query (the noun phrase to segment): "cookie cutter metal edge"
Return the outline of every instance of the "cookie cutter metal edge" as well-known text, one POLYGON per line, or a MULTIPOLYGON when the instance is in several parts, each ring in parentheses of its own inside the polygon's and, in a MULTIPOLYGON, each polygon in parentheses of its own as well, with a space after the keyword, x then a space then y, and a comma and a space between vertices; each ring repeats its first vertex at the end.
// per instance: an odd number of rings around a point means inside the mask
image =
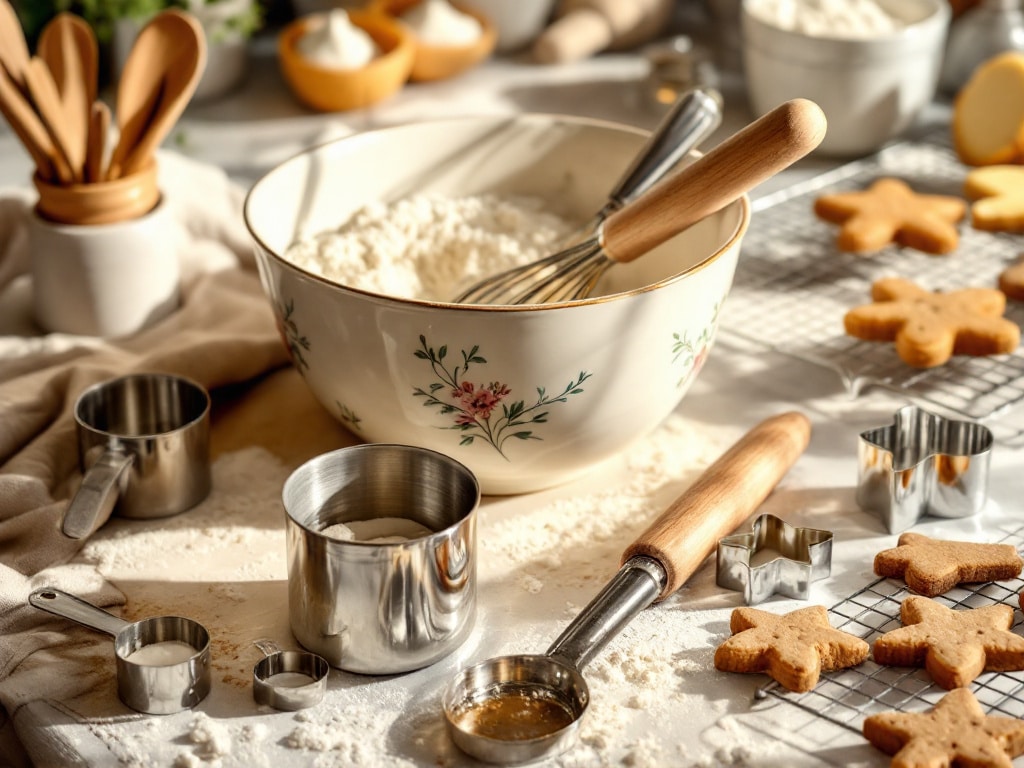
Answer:
POLYGON ((775 593, 798 599, 808 600, 811 582, 827 577, 831 573, 832 531, 794 526, 771 514, 762 514, 755 519, 750 532, 730 535, 719 540, 717 551, 717 584, 722 587, 743 592, 746 604, 750 605, 762 602, 775 593), (777 551, 777 556, 759 565, 750 566, 751 556, 763 550, 777 551))
POLYGON ((994 441, 991 431, 980 423, 946 418, 913 405, 906 405, 896 411, 891 425, 864 431, 859 435, 857 501, 861 508, 878 515, 890 533, 898 533, 912 526, 925 514, 943 518, 960 518, 977 514, 986 503, 991 449, 994 441))

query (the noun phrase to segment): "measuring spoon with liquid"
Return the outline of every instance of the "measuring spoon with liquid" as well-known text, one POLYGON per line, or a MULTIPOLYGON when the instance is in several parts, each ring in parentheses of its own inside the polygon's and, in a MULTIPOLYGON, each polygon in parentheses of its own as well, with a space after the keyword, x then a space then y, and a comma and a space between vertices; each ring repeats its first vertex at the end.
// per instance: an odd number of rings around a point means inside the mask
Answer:
POLYGON ((28 601, 34 607, 113 636, 116 660, 118 696, 125 705, 139 712, 150 714, 171 714, 193 707, 205 698, 210 689, 210 635, 202 625, 190 619, 174 616, 151 617, 134 622, 125 621, 73 595, 51 587, 44 587, 31 592, 28 601))
POLYGON ((467 754, 486 762, 501 764, 525 763, 566 750, 573 743, 591 697, 581 670, 640 611, 675 592, 716 548, 718 539, 734 530, 760 505, 809 443, 810 421, 801 413, 789 412, 767 419, 753 428, 702 474, 695 483, 669 506, 624 552, 620 570, 543 655, 513 655, 494 658, 463 669, 449 684, 441 698, 448 732, 456 745, 467 754))

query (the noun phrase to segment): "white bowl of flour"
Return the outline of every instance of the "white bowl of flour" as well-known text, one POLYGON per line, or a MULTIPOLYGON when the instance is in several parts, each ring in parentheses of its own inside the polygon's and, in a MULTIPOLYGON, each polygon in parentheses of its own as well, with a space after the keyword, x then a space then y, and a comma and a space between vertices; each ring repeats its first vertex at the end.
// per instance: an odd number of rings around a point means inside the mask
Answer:
POLYGON ((634 262, 611 268, 591 299, 538 306, 468 306, 449 303, 460 287, 487 272, 553 251, 567 229, 590 218, 645 141, 643 131, 605 122, 543 114, 428 121, 358 134, 307 151, 276 167, 253 186, 245 202, 245 220, 255 243, 261 279, 296 368, 327 411, 365 441, 412 444, 447 454, 473 470, 485 495, 530 492, 565 482, 615 458, 677 408, 708 356, 750 215, 748 199, 740 199, 634 262))
POLYGON ((820 105, 828 120, 828 131, 817 152, 833 156, 850 157, 871 153, 909 129, 936 93, 950 15, 948 0, 743 0, 740 15, 745 76, 752 111, 760 116, 784 101, 803 96, 820 105))

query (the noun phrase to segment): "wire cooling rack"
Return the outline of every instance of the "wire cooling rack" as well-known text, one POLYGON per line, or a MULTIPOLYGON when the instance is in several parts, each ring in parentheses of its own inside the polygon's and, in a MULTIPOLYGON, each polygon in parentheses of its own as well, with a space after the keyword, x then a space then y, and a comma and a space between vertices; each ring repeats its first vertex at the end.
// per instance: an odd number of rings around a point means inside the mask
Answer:
MULTIPOLYGON (((984 232, 962 224, 960 245, 951 255, 935 256, 893 245, 871 256, 842 253, 834 246, 838 226, 817 219, 813 211, 814 198, 825 193, 862 189, 881 176, 901 177, 918 192, 961 196, 967 170, 949 144, 947 129, 933 131, 921 139, 895 145, 866 160, 857 161, 757 201, 751 225, 745 237, 732 291, 722 311, 721 326, 723 331, 837 371, 853 397, 869 386, 882 386, 950 416, 987 422, 997 438, 1011 444, 1024 442, 1024 414, 1009 413, 1024 400, 1024 349, 1007 356, 977 357, 957 356, 939 368, 922 370, 909 367, 897 357, 893 344, 859 341, 844 334, 842 317, 849 308, 870 302, 870 283, 883 276, 906 276, 929 290, 951 290, 962 287, 995 286, 1000 271, 1024 254, 1024 239, 1019 235, 984 232)), ((1010 302, 1005 316, 1024 326, 1024 303, 1010 302)))
MULTIPOLYGON (((888 711, 924 711, 934 706, 948 691, 935 685, 928 673, 921 669, 878 665, 870 658, 856 667, 825 673, 815 690, 801 694, 792 693, 773 682, 760 690, 759 695, 776 697, 815 716, 811 727, 820 733, 805 733, 819 744, 829 743, 827 729, 836 727, 860 734, 864 719, 871 714, 888 711)), ((883 578, 876 581, 829 609, 831 625, 862 638, 870 644, 881 634, 900 627, 900 603, 909 593, 903 581, 883 578)), ((969 686, 985 712, 1019 719, 1024 717, 1024 672, 983 673, 969 686)), ((1024 586, 1024 580, 1018 579, 973 585, 974 589, 957 588, 933 599, 950 608, 968 609, 1001 603, 1016 606, 1018 593, 1024 586)), ((1002 543, 1012 544, 1020 552, 1024 543, 1024 526, 1016 529, 1004 529, 1002 543)), ((1014 630, 1024 622, 1016 611, 1014 630)))

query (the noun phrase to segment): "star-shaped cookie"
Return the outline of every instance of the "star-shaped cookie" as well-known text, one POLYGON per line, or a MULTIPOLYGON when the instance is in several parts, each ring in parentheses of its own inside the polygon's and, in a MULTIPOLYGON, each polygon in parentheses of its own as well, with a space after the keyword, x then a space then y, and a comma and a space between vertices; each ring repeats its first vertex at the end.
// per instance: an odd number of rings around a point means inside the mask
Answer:
POLYGON ((715 650, 714 666, 721 671, 750 673, 765 672, 787 689, 797 692, 809 691, 816 686, 821 671, 845 668, 859 664, 867 657, 869 646, 863 639, 831 627, 826 608, 816 605, 780 615, 748 607, 735 608, 731 616, 730 627, 733 635, 715 650))
POLYGON ((965 766, 1011 768, 1013 757, 1024 753, 1024 721, 1006 717, 986 715, 970 689, 960 688, 947 693, 931 711, 920 713, 886 712, 868 716, 864 721, 862 729, 864 736, 874 747, 893 757, 892 768, 935 767, 957 765, 965 766))
POLYGON ((958 584, 1001 580, 1015 578, 1021 573, 1023 562, 1013 545, 941 540, 906 531, 898 538, 897 547, 878 552, 874 560, 874 572, 879 576, 904 579, 908 586, 917 593, 931 597, 948 591, 958 584))
POLYGON ((823 195, 814 202, 815 214, 826 221, 843 225, 836 240, 839 250, 857 253, 876 252, 891 242, 933 254, 944 254, 956 249, 960 236, 955 225, 965 217, 967 202, 959 197, 917 193, 906 183, 897 178, 879 178, 865 190, 823 195))
POLYGON ((992 165, 986 167, 974 169, 967 174, 964 185, 964 194, 973 201, 971 207, 972 223, 975 228, 989 231, 1024 232, 1024 166, 1016 165, 992 165))
POLYGON ((966 610, 954 610, 927 597, 909 596, 901 603, 901 628, 884 633, 874 642, 873 657, 878 664, 891 666, 924 667, 939 686, 948 689, 966 686, 984 671, 1016 671, 1024 669, 1024 638, 1010 631, 1014 613, 1012 606, 997 604, 966 610))
POLYGON ((1000 290, 985 288, 970 288, 945 292, 929 292, 907 279, 893 277, 879 279, 872 286, 872 303, 850 309, 844 317, 844 330, 852 337, 869 341, 894 341, 899 358, 915 368, 929 368, 944 364, 955 354, 979 356, 1010 353, 1016 349, 1020 341, 1020 327, 1002 316, 1006 305, 1006 297, 1000 290))

